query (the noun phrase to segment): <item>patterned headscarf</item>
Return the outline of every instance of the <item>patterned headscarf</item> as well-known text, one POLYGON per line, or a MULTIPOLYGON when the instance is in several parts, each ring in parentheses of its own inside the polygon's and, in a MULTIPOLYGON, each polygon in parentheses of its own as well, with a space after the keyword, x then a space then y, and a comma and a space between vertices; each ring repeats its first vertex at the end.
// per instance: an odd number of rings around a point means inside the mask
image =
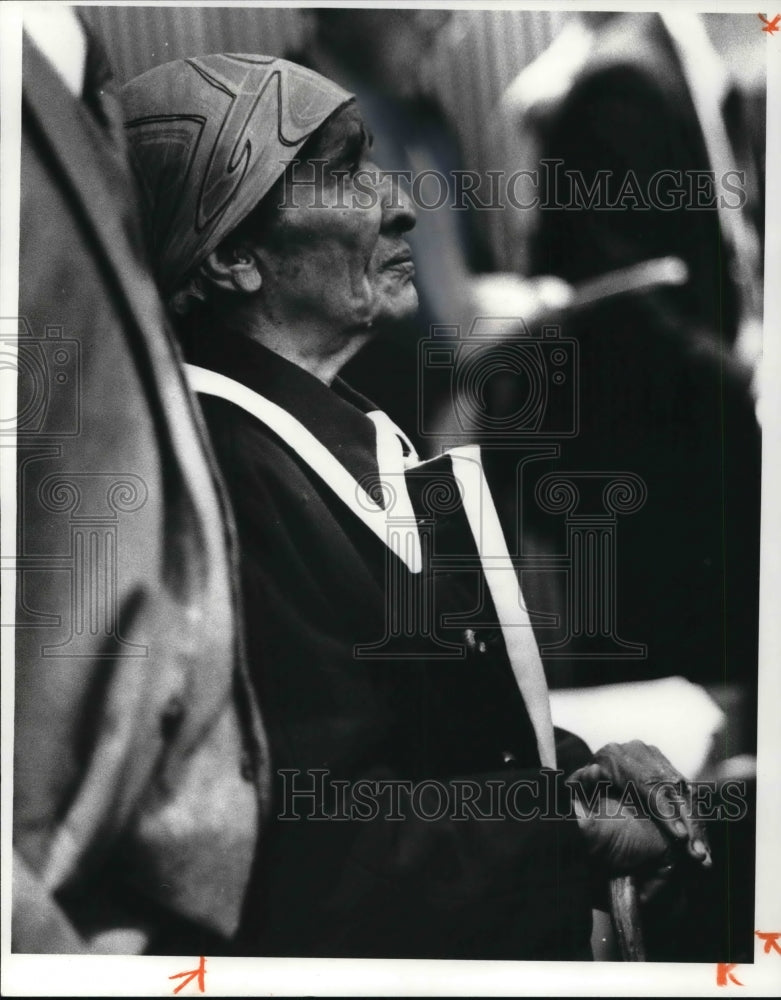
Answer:
POLYGON ((285 60, 259 55, 221 54, 174 61, 156 67, 127 83, 122 94, 129 145, 148 213, 152 251, 160 283, 167 294, 177 290, 184 277, 212 251, 257 206, 296 155, 306 140, 332 113, 352 99, 352 95, 320 75, 285 60))

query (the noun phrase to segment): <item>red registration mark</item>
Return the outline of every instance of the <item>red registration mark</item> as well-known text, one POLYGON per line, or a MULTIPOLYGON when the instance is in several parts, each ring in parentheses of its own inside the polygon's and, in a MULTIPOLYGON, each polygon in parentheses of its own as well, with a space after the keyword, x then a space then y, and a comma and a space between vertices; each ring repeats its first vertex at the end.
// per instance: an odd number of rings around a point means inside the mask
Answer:
POLYGON ((172 992, 176 994, 191 982, 197 978, 198 986, 200 992, 205 992, 205 972, 206 960, 204 956, 201 956, 199 966, 195 969, 179 973, 169 976, 169 979, 178 979, 182 978, 183 980, 172 992))

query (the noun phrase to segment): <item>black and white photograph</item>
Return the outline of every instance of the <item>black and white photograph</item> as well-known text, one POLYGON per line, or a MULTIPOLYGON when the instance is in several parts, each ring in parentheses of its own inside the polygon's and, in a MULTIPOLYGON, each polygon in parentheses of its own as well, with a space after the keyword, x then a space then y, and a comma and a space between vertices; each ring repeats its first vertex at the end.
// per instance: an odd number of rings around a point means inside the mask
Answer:
POLYGON ((0 486, 2 490, 2 991, 5 996, 777 995, 781 990, 781 882, 779 537, 781 408, 781 196, 771 182, 781 166, 781 11, 758 14, 745 3, 287 3, 13 3, 3 4, 0 175, 0 486))

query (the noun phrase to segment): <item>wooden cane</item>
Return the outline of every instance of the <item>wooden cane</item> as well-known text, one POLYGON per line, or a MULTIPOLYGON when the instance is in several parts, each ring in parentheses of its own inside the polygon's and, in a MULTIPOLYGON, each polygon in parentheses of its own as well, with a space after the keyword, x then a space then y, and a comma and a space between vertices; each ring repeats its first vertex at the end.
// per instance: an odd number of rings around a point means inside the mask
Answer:
POLYGON ((636 885, 632 876, 627 875, 610 879, 610 899, 611 915, 622 960, 641 962, 646 960, 640 917, 640 911, 636 885))

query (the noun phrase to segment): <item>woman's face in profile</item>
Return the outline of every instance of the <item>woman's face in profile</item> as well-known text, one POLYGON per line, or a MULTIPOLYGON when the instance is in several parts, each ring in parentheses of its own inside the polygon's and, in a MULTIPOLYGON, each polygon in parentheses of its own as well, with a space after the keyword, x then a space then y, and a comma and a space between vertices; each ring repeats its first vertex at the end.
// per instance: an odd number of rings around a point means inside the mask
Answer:
POLYGON ((368 134, 355 104, 348 105, 327 122, 306 148, 306 161, 296 165, 280 187, 280 207, 257 252, 263 264, 265 300, 282 322, 318 321, 336 332, 365 332, 367 325, 399 321, 415 313, 418 295, 413 284, 414 267, 404 234, 414 225, 415 218, 410 199, 389 176, 384 176, 370 158, 368 134))

